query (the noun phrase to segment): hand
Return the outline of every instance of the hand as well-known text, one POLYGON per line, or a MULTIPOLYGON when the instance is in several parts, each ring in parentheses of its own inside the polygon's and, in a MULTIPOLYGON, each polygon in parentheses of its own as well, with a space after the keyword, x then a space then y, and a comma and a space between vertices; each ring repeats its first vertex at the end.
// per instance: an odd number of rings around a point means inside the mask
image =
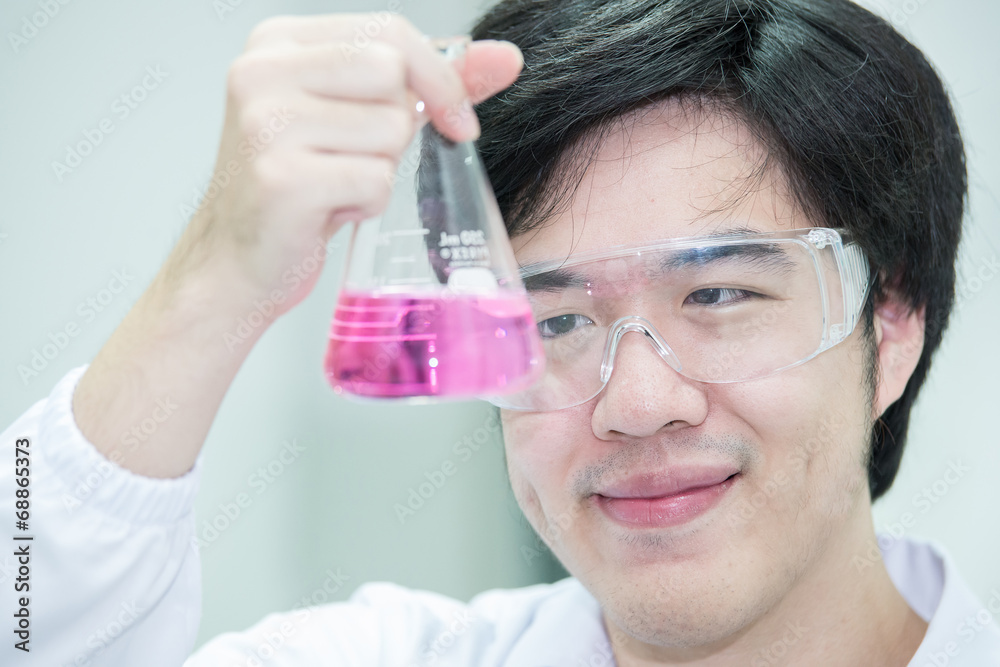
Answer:
POLYGON ((227 110, 215 174, 229 174, 229 183, 201 204, 167 269, 182 274, 190 268, 223 260, 234 268, 233 279, 246 282, 233 292, 267 295, 281 289, 282 301, 274 316, 288 310, 310 292, 320 272, 317 268, 303 280, 290 272, 311 255, 322 267, 326 242, 345 222, 373 217, 385 209, 397 163, 417 130, 416 100, 423 100, 432 123, 449 138, 462 140, 478 138, 479 126, 470 103, 477 103, 512 84, 522 65, 520 52, 510 43, 483 41, 470 44, 461 62, 451 64, 405 18, 385 13, 374 15, 333 15, 314 17, 277 17, 261 23, 250 36, 246 49, 229 69, 227 110))

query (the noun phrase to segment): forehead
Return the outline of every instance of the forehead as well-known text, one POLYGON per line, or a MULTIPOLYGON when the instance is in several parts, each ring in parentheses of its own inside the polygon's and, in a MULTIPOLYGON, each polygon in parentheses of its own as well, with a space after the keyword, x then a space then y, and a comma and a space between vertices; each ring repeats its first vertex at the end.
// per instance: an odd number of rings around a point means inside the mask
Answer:
POLYGON ((766 151, 745 125, 726 114, 669 100, 623 118, 607 131, 568 206, 544 224, 511 239, 520 265, 609 247, 677 237, 716 234, 729 228, 765 231, 784 230, 811 226, 789 192, 784 176, 767 158, 766 151))

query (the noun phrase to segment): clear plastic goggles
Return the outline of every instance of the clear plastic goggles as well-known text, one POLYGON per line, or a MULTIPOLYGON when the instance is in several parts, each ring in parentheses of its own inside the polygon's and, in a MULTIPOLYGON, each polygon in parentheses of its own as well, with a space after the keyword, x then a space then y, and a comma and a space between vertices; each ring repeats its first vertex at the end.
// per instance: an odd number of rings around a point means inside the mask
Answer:
POLYGON ((545 374, 528 389, 511 395, 486 397, 493 405, 510 410, 552 411, 587 402, 602 391, 613 374, 616 351, 625 333, 641 333, 661 359, 678 373, 693 380, 710 383, 730 383, 762 378, 803 363, 847 338, 854 329, 869 289, 869 266, 860 248, 846 240, 843 230, 812 228, 787 232, 731 233, 720 236, 676 238, 639 246, 617 247, 524 266, 521 273, 546 354, 545 374))

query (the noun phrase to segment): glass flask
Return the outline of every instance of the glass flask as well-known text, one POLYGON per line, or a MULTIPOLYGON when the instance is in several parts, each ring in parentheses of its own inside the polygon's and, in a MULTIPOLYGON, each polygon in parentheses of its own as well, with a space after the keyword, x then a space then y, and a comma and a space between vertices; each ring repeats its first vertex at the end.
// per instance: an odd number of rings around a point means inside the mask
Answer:
POLYGON ((401 160, 387 207, 381 216, 354 224, 344 278, 330 329, 324 372, 336 392, 358 397, 421 400, 429 398, 465 398, 523 391, 542 375, 544 362, 542 345, 500 212, 473 142, 454 143, 425 122, 401 160))

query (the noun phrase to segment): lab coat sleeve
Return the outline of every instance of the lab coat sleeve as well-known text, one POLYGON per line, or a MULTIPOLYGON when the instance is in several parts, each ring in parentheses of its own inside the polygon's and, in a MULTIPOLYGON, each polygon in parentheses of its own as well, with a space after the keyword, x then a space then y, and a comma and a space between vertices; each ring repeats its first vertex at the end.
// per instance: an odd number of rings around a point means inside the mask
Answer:
MULTIPOLYGON (((201 463, 181 478, 163 480, 139 476, 109 461, 86 440, 76 425, 72 411, 72 395, 85 366, 66 374, 47 398, 35 404, 0 435, 0 541, 0 585, 3 615, 0 664, 57 667, 179 667, 193 647, 200 615, 200 562, 193 545, 194 505, 201 463), (26 531, 16 524, 18 479, 23 477, 28 468, 30 512, 26 531), (27 599, 28 653, 16 648, 19 618, 11 616, 21 608, 21 598, 27 599), (29 551, 27 556, 15 554, 17 549, 29 551)), ((138 426, 138 436, 155 428, 170 407, 168 403, 138 426)), ((123 438, 122 454, 127 455, 132 442, 141 447, 141 439, 123 438)))

